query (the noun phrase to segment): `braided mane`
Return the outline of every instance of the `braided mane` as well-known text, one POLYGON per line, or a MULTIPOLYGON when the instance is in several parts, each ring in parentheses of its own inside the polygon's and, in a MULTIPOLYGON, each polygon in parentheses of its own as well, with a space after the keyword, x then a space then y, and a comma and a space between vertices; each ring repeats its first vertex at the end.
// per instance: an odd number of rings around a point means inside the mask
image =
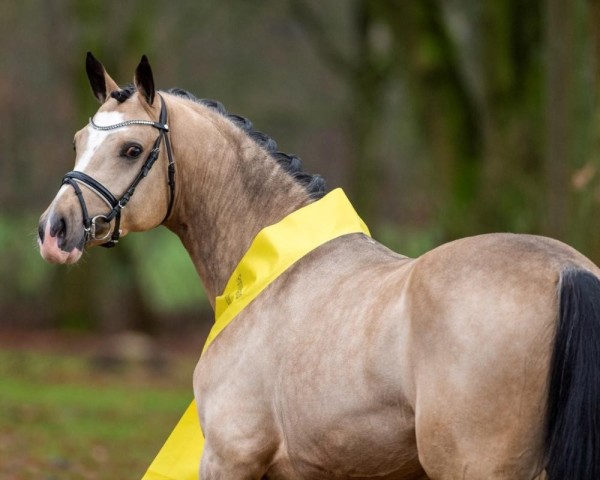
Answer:
MULTIPOLYGON (((189 92, 179 88, 173 88, 165 90, 166 93, 182 97, 210 108, 216 111, 230 120, 239 128, 245 132, 251 139, 268 152, 270 157, 276 161, 284 170, 306 189, 310 196, 314 199, 319 199, 325 195, 325 181, 319 174, 313 174, 303 171, 301 160, 296 156, 278 151, 277 144, 271 137, 259 131, 254 130, 252 122, 246 118, 239 115, 228 113, 222 103, 215 100, 203 99, 199 99, 189 92)), ((123 103, 133 95, 136 90, 134 85, 130 84, 120 90, 111 93, 111 97, 116 99, 119 103, 123 103)))

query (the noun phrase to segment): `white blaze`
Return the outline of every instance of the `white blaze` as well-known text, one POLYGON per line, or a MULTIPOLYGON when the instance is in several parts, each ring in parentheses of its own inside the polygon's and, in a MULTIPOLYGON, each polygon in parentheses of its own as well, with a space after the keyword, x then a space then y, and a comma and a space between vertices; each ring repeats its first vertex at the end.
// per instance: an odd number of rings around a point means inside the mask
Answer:
MULTIPOLYGON (((124 127, 118 129, 105 131, 96 129, 89 125, 86 127, 87 131, 87 141, 76 163, 74 170, 85 172, 94 154, 107 137, 114 133, 121 131, 124 127)), ((94 122, 99 126, 110 126, 124 121, 123 114, 113 111, 109 112, 100 112, 95 115, 94 122)))
MULTIPOLYGON (((86 126, 87 134, 87 139, 82 152, 79 157, 74 168, 75 171, 85 172, 94 154, 101 144, 108 136, 121 130, 121 128, 113 130, 104 131, 95 129, 90 125, 86 126)), ((100 126, 108 126, 123 122, 124 118, 122 113, 114 112, 99 112, 94 117, 94 122, 100 126)), ((65 183, 59 190, 55 198, 54 203, 66 192, 73 192, 73 187, 65 183)))

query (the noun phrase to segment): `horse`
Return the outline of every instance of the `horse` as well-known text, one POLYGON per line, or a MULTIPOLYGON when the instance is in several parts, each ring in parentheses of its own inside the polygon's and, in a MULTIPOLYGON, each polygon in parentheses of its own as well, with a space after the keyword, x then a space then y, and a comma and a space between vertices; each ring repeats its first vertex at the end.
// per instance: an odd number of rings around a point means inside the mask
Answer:
MULTIPOLYGON (((231 479, 538 479, 600 479, 600 270, 594 263, 564 243, 545 237, 503 233, 474 236, 444 244, 414 259, 396 253, 364 234, 356 231, 328 241, 296 261, 247 305, 201 356, 193 375, 194 396, 206 442, 198 470, 202 480, 231 479)), ((145 231, 163 224, 178 236, 192 258, 212 306, 259 231, 326 197, 323 178, 303 171, 297 157, 279 152, 273 139, 254 130, 248 119, 228 113, 219 102, 200 100, 182 89, 156 90, 148 58, 142 57, 130 86, 120 88, 97 59, 88 53, 85 65, 91 88, 101 105, 88 124, 75 134, 75 170, 67 174, 53 201, 40 218, 38 242, 42 258, 52 263, 77 263, 86 247, 113 246, 129 232, 145 231)))

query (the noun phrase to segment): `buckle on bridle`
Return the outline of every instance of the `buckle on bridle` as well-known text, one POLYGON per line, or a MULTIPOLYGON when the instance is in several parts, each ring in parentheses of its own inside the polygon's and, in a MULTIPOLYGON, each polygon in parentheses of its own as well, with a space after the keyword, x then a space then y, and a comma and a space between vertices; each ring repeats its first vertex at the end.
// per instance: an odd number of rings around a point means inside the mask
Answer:
POLYGON ((101 214, 93 217, 90 224, 89 231, 90 237, 92 240, 101 241, 105 240, 109 238, 111 234, 111 230, 109 227, 103 237, 98 237, 97 234, 98 227, 97 223, 98 219, 106 221, 105 225, 110 226, 110 222, 106 216, 101 214))

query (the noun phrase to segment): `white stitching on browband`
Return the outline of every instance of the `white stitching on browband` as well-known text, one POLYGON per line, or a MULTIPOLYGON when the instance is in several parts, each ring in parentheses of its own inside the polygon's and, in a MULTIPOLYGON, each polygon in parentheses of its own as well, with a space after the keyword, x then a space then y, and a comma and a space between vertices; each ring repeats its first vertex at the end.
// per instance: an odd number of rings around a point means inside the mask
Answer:
POLYGON ((161 125, 149 120, 130 120, 119 123, 112 125, 106 126, 102 126, 95 124, 92 117, 90 117, 89 120, 90 125, 95 129, 104 131, 111 130, 127 126, 136 124, 153 126, 159 128, 161 127, 168 130, 168 125, 161 125))

